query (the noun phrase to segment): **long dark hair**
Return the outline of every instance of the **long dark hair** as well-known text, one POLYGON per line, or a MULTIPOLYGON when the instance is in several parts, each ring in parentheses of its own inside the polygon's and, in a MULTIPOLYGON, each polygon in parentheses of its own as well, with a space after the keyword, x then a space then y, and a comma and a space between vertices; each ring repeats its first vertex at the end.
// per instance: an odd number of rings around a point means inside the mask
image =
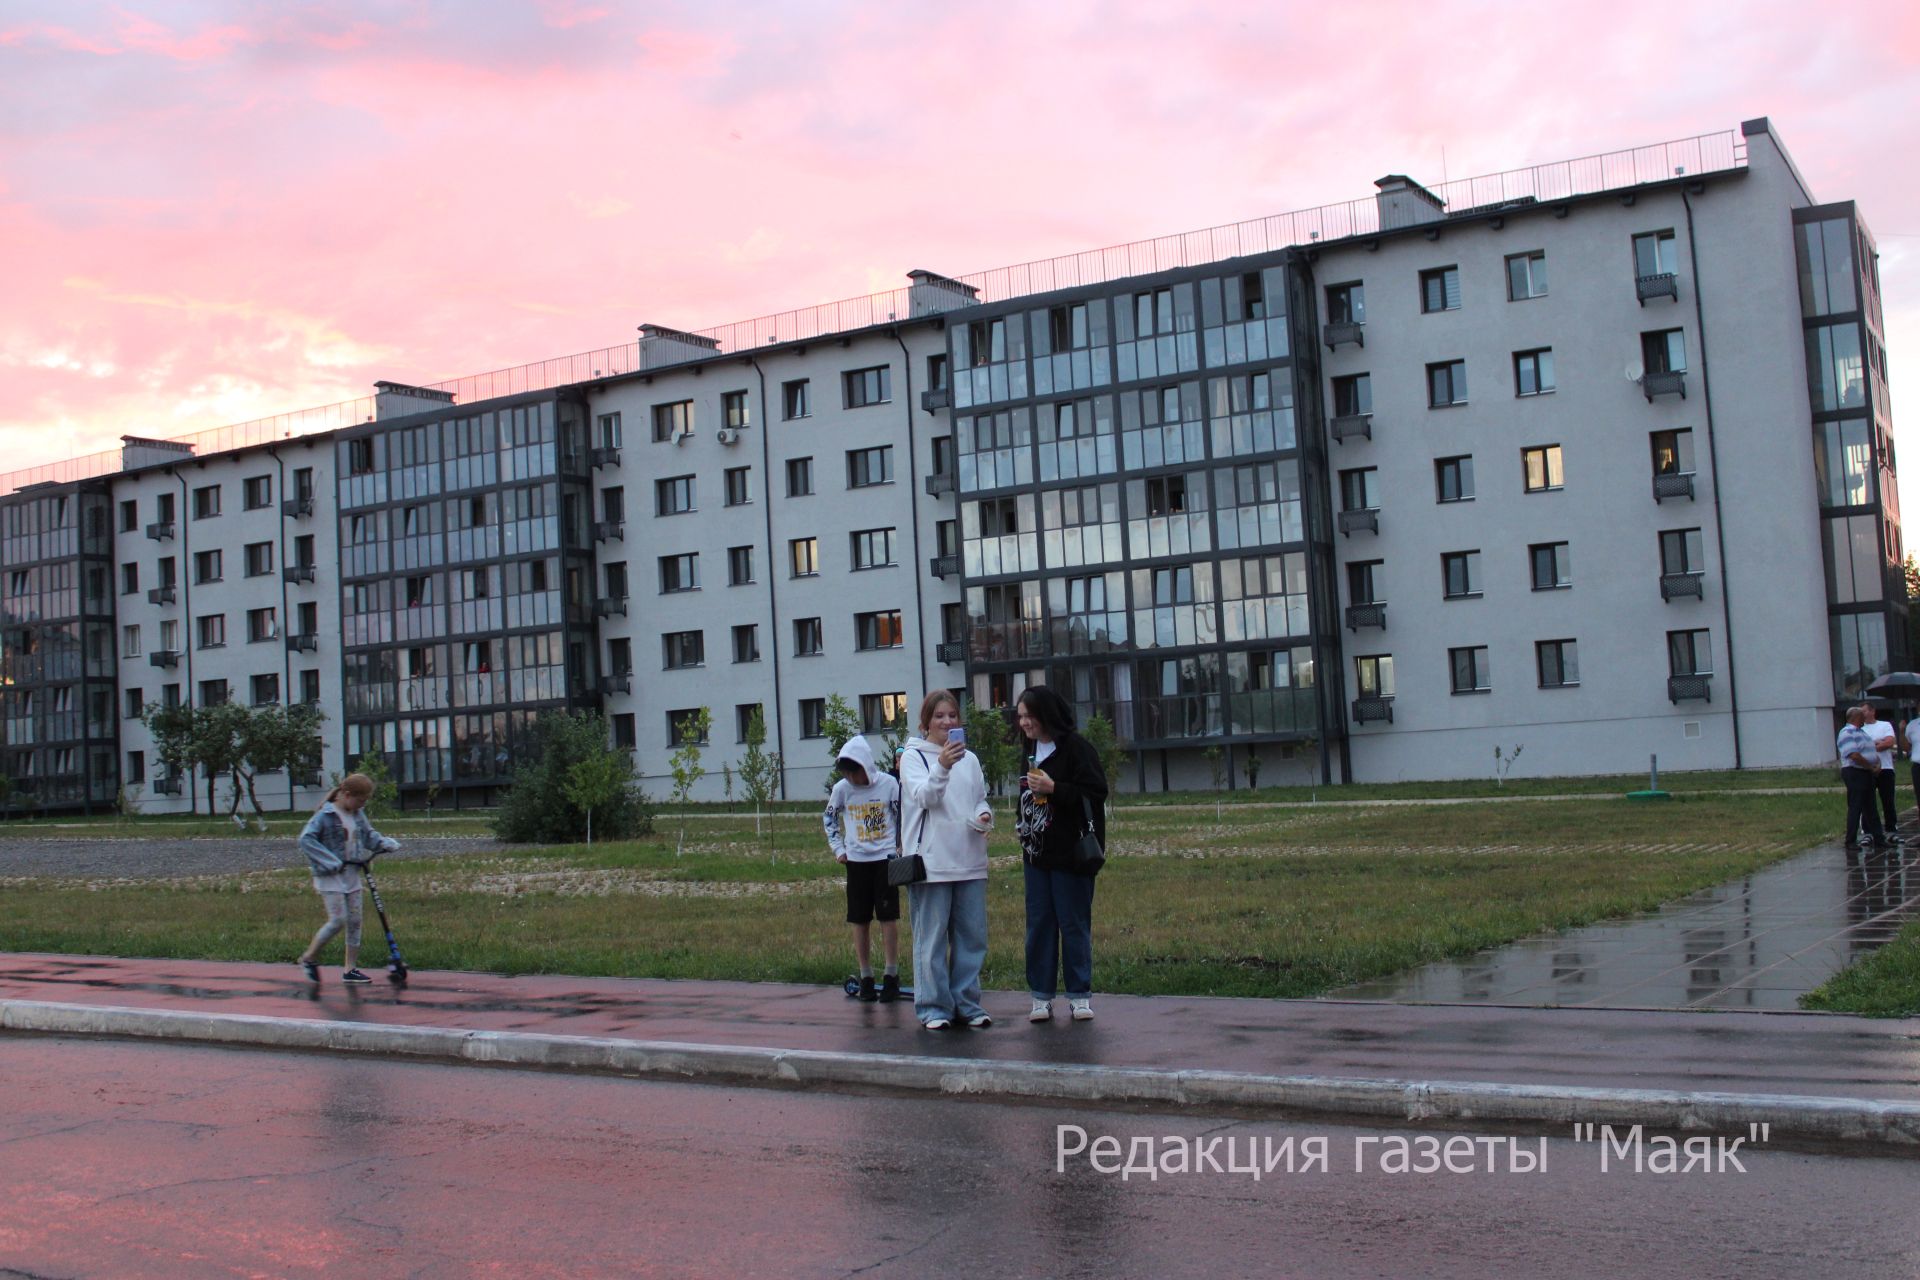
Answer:
POLYGON ((1017 701, 1017 705, 1024 708, 1048 733, 1056 741, 1076 731, 1076 719, 1071 705, 1050 687, 1043 685, 1030 685, 1022 692, 1017 701))

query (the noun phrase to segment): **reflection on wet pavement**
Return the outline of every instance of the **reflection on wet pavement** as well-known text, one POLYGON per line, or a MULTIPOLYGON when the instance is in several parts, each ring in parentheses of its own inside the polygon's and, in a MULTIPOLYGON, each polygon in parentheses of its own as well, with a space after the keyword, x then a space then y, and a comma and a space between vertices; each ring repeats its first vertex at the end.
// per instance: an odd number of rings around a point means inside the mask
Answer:
POLYGON ((1887 941, 1920 911, 1920 848, 1848 852, 1836 844, 1821 848, 1667 905, 1651 915, 1527 939, 1459 961, 1434 964, 1408 973, 1331 992, 1330 998, 1379 1001, 1627 1008, 1797 1010, 1798 998, 1887 941))

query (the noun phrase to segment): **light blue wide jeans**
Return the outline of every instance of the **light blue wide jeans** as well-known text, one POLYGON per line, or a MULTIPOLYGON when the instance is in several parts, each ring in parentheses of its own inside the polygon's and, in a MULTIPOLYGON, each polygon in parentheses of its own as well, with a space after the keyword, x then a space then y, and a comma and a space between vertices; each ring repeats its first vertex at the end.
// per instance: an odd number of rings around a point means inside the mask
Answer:
POLYGON ((922 1023, 936 1017, 965 1021, 982 1013, 980 979, 987 947, 987 880, 978 879, 953 882, 923 882, 910 885, 910 913, 913 935, 915 1014, 922 1023))

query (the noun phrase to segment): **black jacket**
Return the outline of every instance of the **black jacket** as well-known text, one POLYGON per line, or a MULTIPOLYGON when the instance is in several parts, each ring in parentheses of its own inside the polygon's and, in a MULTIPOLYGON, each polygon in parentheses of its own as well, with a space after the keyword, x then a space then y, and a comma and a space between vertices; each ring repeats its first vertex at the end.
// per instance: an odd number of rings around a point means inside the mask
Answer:
POLYGON ((1086 826, 1087 809, 1082 806, 1083 799, 1090 808, 1095 831, 1105 849, 1105 803, 1109 789, 1096 751, 1080 734, 1069 731, 1054 740, 1054 751, 1036 767, 1053 781, 1055 788, 1050 800, 1053 813, 1045 832, 1041 854, 1027 857, 1031 865, 1054 870, 1072 870, 1072 852, 1086 826))

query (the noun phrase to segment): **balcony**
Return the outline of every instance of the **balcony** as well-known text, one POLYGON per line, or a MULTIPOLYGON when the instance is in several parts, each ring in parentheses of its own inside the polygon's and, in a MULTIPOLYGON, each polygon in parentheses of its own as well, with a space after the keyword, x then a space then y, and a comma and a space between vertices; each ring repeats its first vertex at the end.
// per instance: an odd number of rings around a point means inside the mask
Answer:
POLYGON ((941 496, 953 492, 956 486, 955 475, 949 471, 941 471, 928 475, 925 479, 925 490, 929 496, 941 496))
POLYGON ((1684 369, 1674 371, 1647 371, 1640 380, 1643 393, 1650 404, 1657 395, 1670 394, 1677 395, 1684 400, 1686 396, 1684 369))
POLYGON ((1310 688, 1249 689, 1232 693, 1196 693, 1146 697, 1125 701, 1082 700, 1076 703, 1076 714, 1083 724, 1092 714, 1102 714, 1114 724, 1117 742, 1130 747, 1160 743, 1215 741, 1225 736, 1317 734, 1319 715, 1315 689, 1310 688))
POLYGON ((314 498, 309 494, 282 500, 281 511, 284 518, 301 518, 312 517, 314 510, 314 498))
POLYGON ((1358 508, 1339 512, 1337 518, 1337 526, 1342 536, 1361 531, 1378 534, 1378 508, 1358 508))
POLYGON ((605 597, 597 599, 594 606, 594 616, 599 619, 618 615, 624 618, 628 613, 628 597, 623 595, 618 597, 605 597))
POLYGON ((159 650, 149 654, 149 662, 151 667, 171 669, 177 667, 181 655, 178 651, 170 650, 159 650))
POLYGON ((164 775, 155 778, 152 784, 155 794, 177 796, 183 794, 183 779, 177 775, 164 775))
POLYGON ((314 633, 304 633, 302 634, 292 634, 287 637, 286 641, 289 652, 313 652, 318 650, 318 635, 314 633))
POLYGON ((924 411, 931 413, 950 408, 952 401, 951 388, 936 388, 922 391, 921 402, 924 411))
POLYGON ((589 457, 591 468, 595 470, 608 466, 617 467, 621 464, 621 449, 617 446, 602 446, 591 449, 589 457))
POLYGON ((617 520, 595 521, 592 530, 594 542, 603 542, 611 540, 618 540, 624 542, 624 521, 617 520))
POLYGON ((1678 303, 1677 275, 1671 273, 1662 273, 1653 275, 1639 276, 1636 280, 1636 291, 1639 304, 1644 306, 1647 301, 1661 297, 1668 297, 1678 303))
POLYGON ((1659 473, 1652 477, 1653 495, 1657 503, 1669 498, 1694 500, 1694 475, 1678 473, 1659 473))
POLYGON ((1359 437, 1371 441, 1371 413, 1337 415, 1331 421, 1330 428, 1331 434, 1335 441, 1343 444, 1348 438, 1359 437))
POLYGON ((959 555, 950 554, 933 557, 930 561, 930 572, 935 578, 942 579, 948 576, 960 574, 959 555))
POLYGON ((150 604, 159 605, 170 605, 176 602, 176 588, 172 585, 162 585, 148 590, 147 597, 150 604))
POLYGON ((936 646, 935 655, 937 661, 943 663, 955 663, 964 662, 966 650, 965 641, 942 641, 936 646))
POLYGON ((283 578, 285 582, 290 584, 303 583, 313 583, 316 579, 316 566, 312 564, 297 564, 284 567, 283 572, 283 578))
POLYGON ((632 675, 629 670, 601 676, 598 682, 598 690, 601 695, 630 694, 632 687, 632 675))
POLYGON ((1355 722, 1361 724, 1383 721, 1389 723, 1393 723, 1393 697, 1364 696, 1353 700, 1352 713, 1355 722))
POLYGON ((1703 582, 1703 573, 1698 571, 1662 573, 1659 582, 1663 603, 1682 598, 1704 599, 1703 582))
POLYGON ((1326 323, 1323 328, 1323 341, 1331 352, 1343 343, 1352 343, 1364 348, 1364 325, 1357 323, 1338 321, 1326 323))
POLYGON ((1386 602, 1363 602, 1348 606, 1345 612, 1345 622, 1350 630, 1355 631, 1364 627, 1384 629, 1386 625, 1386 602))
POLYGON ((1711 673, 1671 675, 1668 681, 1668 694, 1671 703, 1693 700, 1711 702, 1710 689, 1711 673))
POLYGON ((146 526, 146 535, 150 540, 159 541, 172 541, 175 537, 175 524, 171 521, 158 521, 150 523, 146 526))
POLYGON ((975 622, 969 626, 966 643, 969 660, 975 662, 989 662, 1021 660, 1051 656, 1052 650, 1045 627, 1037 620, 975 622))

